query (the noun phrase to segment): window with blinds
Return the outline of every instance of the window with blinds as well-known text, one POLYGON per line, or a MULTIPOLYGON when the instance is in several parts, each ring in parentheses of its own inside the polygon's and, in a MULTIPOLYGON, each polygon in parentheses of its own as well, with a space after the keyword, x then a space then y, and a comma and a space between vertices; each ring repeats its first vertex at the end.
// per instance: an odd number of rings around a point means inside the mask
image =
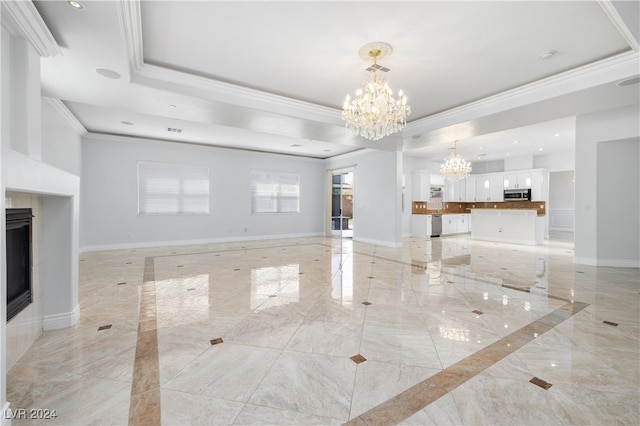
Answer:
POLYGON ((299 174, 252 170, 250 179, 251 181, 251 203, 252 213, 299 213, 300 209, 300 178, 299 174))
POLYGON ((193 214, 209 214, 209 167, 201 165, 197 165, 151 162, 138 162, 138 213, 142 215, 170 215, 193 214))

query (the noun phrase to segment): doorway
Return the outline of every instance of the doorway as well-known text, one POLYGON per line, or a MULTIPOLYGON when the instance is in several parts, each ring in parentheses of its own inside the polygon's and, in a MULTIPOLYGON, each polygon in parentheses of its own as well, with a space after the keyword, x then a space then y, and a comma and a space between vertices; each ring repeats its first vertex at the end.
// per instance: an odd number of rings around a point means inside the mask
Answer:
POLYGON ((353 210, 354 192, 353 183, 354 173, 352 168, 348 170, 332 171, 331 204, 331 235, 343 238, 353 238, 354 226, 353 210))

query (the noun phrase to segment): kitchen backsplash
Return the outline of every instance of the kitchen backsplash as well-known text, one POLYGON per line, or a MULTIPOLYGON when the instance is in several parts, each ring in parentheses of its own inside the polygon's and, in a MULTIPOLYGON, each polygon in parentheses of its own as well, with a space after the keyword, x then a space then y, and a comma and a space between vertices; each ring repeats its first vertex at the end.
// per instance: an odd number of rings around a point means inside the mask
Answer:
POLYGON ((429 203, 421 201, 414 201, 412 204, 412 214, 446 214, 469 213, 471 208, 522 209, 536 209, 538 217, 546 215, 546 201, 518 201, 496 202, 446 202, 442 203, 442 209, 438 210, 430 209, 429 203))

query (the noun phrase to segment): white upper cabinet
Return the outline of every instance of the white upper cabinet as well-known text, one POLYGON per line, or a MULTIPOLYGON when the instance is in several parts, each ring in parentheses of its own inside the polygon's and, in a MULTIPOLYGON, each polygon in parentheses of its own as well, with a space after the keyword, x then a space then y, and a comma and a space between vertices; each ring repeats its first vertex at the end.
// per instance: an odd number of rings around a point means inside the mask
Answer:
POLYGON ((504 174, 503 185, 504 189, 524 189, 532 187, 532 172, 528 170, 524 171, 509 172, 504 174))
POLYGON ((544 170, 532 170, 531 175, 531 201, 542 201, 547 199, 546 189, 546 175, 544 170))
POLYGON ((428 201, 430 196, 430 174, 425 171, 414 171, 412 178, 413 178, 412 183, 412 201, 428 201))
POLYGON ((476 202, 500 201, 504 201, 504 189, 503 174, 498 174, 477 175, 476 180, 476 202))
POLYGON ((466 182, 465 178, 460 180, 456 181, 447 180, 445 184, 445 201, 452 202, 462 202, 466 201, 466 182))
POLYGON ((464 180, 465 184, 465 200, 463 201, 470 202, 475 202, 476 200, 476 180, 477 180, 476 176, 469 176, 464 180))

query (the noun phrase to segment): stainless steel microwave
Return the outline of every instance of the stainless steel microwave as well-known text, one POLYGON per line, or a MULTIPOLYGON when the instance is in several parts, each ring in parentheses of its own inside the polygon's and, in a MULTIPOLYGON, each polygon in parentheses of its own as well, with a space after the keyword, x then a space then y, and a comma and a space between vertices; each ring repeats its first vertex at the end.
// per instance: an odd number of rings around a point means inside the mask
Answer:
POLYGON ((531 188, 526 189, 508 189, 504 190, 504 201, 531 201, 531 188))

